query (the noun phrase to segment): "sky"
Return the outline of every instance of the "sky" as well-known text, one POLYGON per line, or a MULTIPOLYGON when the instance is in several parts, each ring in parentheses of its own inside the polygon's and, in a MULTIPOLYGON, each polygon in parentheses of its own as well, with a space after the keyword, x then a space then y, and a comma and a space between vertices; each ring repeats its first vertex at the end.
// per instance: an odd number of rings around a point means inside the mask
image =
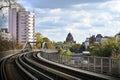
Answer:
POLYGON ((41 34, 45 37, 47 37, 52 41, 65 41, 66 37, 69 32, 73 34, 74 39, 77 43, 81 43, 85 41, 86 38, 91 36, 94 35, 101 34, 104 36, 115 36, 119 31, 120 33, 120 0, 19 0, 19 4, 20 3, 29 11, 31 11, 35 13, 35 31, 38 32, 43 33, 41 34))

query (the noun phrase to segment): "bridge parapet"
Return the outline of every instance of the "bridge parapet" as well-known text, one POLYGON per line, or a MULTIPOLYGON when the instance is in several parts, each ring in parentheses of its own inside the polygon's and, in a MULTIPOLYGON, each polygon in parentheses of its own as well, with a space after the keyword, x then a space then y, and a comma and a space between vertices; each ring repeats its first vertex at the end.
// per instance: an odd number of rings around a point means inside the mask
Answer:
POLYGON ((62 64, 73 67, 76 67, 77 68, 86 70, 98 73, 112 76, 116 77, 120 77, 120 59, 115 59, 107 57, 103 57, 87 56, 76 56, 68 55, 70 56, 66 55, 62 55, 55 53, 53 53, 49 54, 44 52, 40 55, 43 57, 54 62, 62 64))

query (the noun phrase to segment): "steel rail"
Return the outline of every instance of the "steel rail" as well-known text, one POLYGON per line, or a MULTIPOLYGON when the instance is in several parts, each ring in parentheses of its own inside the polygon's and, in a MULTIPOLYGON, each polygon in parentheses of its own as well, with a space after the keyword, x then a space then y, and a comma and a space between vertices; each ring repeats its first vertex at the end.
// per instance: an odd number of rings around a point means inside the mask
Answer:
POLYGON ((24 61, 24 59, 21 58, 25 58, 25 54, 22 57, 19 57, 19 59, 21 62, 29 70, 29 72, 31 72, 31 74, 33 74, 34 76, 37 76, 39 80, 41 78, 41 79, 45 79, 45 80, 54 80, 54 79, 34 68, 28 64, 27 62, 24 61), (39 75, 38 77, 37 75, 39 75), (34 73, 34 74, 33 73, 34 73))
MULTIPOLYGON (((47 64, 47 66, 43 64, 38 62, 37 60, 35 61, 34 59, 32 60, 26 57, 25 59, 32 64, 33 64, 39 67, 40 68, 44 69, 44 70, 56 75, 57 76, 59 76, 65 79, 70 80, 81 80, 81 79, 76 77, 62 72, 55 69, 56 68, 50 68, 47 64)), ((34 53, 32 56, 34 56, 36 54, 34 53)))
POLYGON ((29 76, 30 79, 34 80, 38 80, 38 79, 26 70, 25 70, 21 64, 20 65, 19 59, 18 57, 15 61, 18 67, 28 76, 29 76))
POLYGON ((2 60, 0 63, 0 67, 1 71, 0 72, 1 80, 7 80, 7 78, 5 70, 5 65, 6 59, 2 60))

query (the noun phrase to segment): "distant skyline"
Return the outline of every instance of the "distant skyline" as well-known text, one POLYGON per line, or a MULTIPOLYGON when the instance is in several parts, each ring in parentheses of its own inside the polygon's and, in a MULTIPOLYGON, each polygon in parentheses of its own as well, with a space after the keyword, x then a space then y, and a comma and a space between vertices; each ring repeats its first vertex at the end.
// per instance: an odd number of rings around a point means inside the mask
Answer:
POLYGON ((84 41, 85 41, 86 37, 88 37, 92 35, 102 34, 104 36, 113 36, 120 31, 120 0, 17 0, 29 11, 31 11, 35 13, 36 17, 35 27, 35 31, 38 32, 42 33, 42 35, 49 38, 50 40, 55 41, 65 41, 66 37, 69 32, 71 32, 73 36, 75 41, 81 43, 84 41))

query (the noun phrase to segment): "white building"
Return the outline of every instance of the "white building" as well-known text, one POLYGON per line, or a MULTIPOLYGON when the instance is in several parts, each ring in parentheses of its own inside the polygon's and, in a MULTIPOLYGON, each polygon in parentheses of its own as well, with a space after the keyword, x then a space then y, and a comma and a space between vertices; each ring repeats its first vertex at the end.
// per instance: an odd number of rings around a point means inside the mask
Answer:
POLYGON ((116 34, 115 37, 117 42, 120 42, 120 32, 116 34))
POLYGON ((6 28, 1 28, 0 31, 0 36, 3 40, 12 41, 12 37, 10 33, 8 33, 8 29, 6 28))
POLYGON ((34 14, 32 12, 28 12, 28 11, 23 10, 19 12, 18 13, 18 41, 22 43, 26 43, 26 41, 28 41, 31 42, 29 41, 33 42, 34 40, 34 14))

